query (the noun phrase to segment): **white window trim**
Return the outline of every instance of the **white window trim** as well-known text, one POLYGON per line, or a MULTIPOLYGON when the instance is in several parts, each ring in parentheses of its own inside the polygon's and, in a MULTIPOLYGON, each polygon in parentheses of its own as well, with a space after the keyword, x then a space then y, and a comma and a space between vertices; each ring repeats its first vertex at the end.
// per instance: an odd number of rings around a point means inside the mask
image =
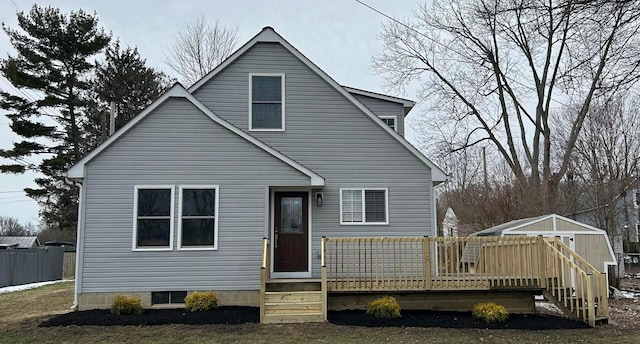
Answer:
MULTIPOLYGON (((395 130, 397 133, 398 131, 398 117, 393 115, 382 115, 384 116, 379 116, 380 119, 394 119, 394 128, 391 129, 395 130)), ((387 125, 386 122, 385 125, 387 125)))
POLYGON ((340 215, 340 225, 389 225, 389 203, 388 199, 389 195, 388 188, 383 188, 365 187, 363 188, 340 188, 339 193, 340 203, 340 207, 339 211, 340 215), (385 222, 366 222, 366 208, 365 191, 377 191, 381 190, 385 191, 385 222), (343 215, 343 204, 342 195, 343 191, 362 191, 362 216, 363 222, 344 222, 343 215))
POLYGON ((174 231, 175 189, 174 185, 134 185, 134 196, 133 227, 132 250, 135 251, 173 251, 174 231), (171 191, 170 206, 170 222, 169 247, 155 247, 151 246, 147 247, 138 247, 137 242, 138 230, 137 226, 138 214, 138 190, 143 189, 168 189, 171 191))
POLYGON ((212 251, 218 249, 218 230, 219 208, 219 185, 179 185, 179 192, 178 215, 178 250, 183 251, 212 251), (214 246, 192 246, 182 247, 182 218, 183 196, 183 189, 211 189, 215 190, 214 223, 214 246))
POLYGON ((285 73, 249 73, 249 98, 248 96, 249 120, 248 125, 249 131, 285 131, 285 73), (271 129, 253 128, 252 123, 252 80, 253 76, 277 76, 281 77, 281 115, 281 128, 271 129))

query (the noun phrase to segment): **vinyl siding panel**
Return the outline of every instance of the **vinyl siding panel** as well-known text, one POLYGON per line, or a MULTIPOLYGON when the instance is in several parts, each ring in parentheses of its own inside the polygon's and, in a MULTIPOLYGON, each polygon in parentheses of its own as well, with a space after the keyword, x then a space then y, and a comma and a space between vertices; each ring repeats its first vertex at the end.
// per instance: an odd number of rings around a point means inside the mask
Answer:
POLYGON ((402 104, 379 99, 362 95, 352 94, 357 99, 378 116, 396 116, 396 122, 397 130, 400 135, 404 137, 404 109, 402 104))
POLYGON ((85 182, 84 252, 81 292, 114 292, 180 290, 255 290, 259 288, 258 270, 261 260, 261 239, 265 234, 268 209, 267 192, 270 185, 289 186, 309 185, 310 178, 211 120, 185 99, 170 99, 158 108, 87 165, 85 182), (176 194, 174 206, 174 247, 172 251, 150 252, 132 251, 134 185, 174 185, 176 194), (177 250, 178 220, 178 186, 188 184, 219 185, 218 251, 181 251, 177 250))
POLYGON ((431 206, 432 186, 430 169, 382 128, 378 119, 370 118, 278 43, 258 43, 208 82, 193 94, 214 112, 243 130, 248 130, 248 100, 249 73, 284 73, 286 78, 285 93, 286 132, 249 132, 254 136, 325 177, 324 206, 312 205, 312 263, 314 276, 319 276, 320 236, 415 236, 434 235, 431 216, 431 206), (389 188, 389 225, 340 225, 339 192, 340 187, 351 188, 364 187, 389 188))

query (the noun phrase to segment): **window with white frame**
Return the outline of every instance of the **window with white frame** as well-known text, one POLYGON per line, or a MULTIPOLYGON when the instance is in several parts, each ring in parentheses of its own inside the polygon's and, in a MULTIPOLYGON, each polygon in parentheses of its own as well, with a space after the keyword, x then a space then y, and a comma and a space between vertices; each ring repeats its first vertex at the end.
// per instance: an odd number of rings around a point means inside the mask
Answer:
POLYGON ((250 74, 250 95, 249 126, 250 130, 263 130, 267 131, 271 130, 276 131, 285 129, 284 92, 284 74, 250 74))
POLYGON ((392 129, 395 131, 397 131, 396 120, 396 116, 380 116, 380 119, 392 129))
POLYGON ((134 238, 133 249, 172 249, 173 229, 173 217, 174 191, 173 186, 136 186, 134 197, 134 238))
POLYGON ((346 188, 340 190, 340 204, 341 212, 340 216, 341 224, 388 224, 388 190, 381 188, 346 188))
POLYGON ((179 249, 217 249, 217 224, 218 202, 218 186, 180 186, 180 201, 179 212, 180 216, 179 229, 179 249))

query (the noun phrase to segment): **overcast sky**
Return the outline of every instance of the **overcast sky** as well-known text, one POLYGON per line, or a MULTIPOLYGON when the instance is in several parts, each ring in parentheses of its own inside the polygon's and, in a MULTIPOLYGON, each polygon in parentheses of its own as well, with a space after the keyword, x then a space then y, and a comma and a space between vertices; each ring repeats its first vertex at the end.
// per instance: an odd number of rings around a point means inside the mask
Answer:
MULTIPOLYGON (((171 44, 178 30, 202 15, 214 21, 217 17, 224 26, 238 26, 240 46, 266 26, 271 26, 312 61, 341 84, 383 93, 382 77, 374 74, 370 67, 371 57, 382 48, 376 37, 385 18, 353 0, 301 0, 165 1, 119 1, 35 1, 42 6, 50 5, 60 8, 63 14, 78 9, 97 13, 99 24, 121 40, 122 45, 137 46, 141 55, 146 58, 149 65, 176 76, 164 63, 164 53, 171 44)), ((33 186, 34 173, 29 173, 19 176, 0 174, 0 216, 13 216, 24 222, 38 222, 38 205, 23 194, 22 188, 33 186)), ((368 4, 390 15, 397 17, 408 17, 418 6, 415 0, 363 0, 368 4)), ((34 2, 19 0, 0 0, 0 21, 13 28, 17 27, 16 8, 28 12, 34 2)), ((0 118, 0 147, 6 149, 18 138, 10 131, 8 119, 3 114, 0 118)), ((5 33, 0 31, 0 56, 15 55, 5 33)), ((12 91, 4 79, 0 78, 0 89, 12 91)), ((406 97, 415 99, 415 92, 407 91, 406 97)))

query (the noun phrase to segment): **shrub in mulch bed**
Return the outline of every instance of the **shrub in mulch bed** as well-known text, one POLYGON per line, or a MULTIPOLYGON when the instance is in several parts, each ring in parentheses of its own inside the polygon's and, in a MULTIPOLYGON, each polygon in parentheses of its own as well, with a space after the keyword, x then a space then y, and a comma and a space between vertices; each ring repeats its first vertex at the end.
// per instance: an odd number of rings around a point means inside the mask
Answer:
POLYGON ((364 311, 360 310, 347 310, 345 311, 333 311, 329 312, 328 317, 329 322, 339 325, 361 326, 374 327, 428 327, 453 328, 510 329, 540 330, 551 329, 570 329, 589 328, 588 324, 570 319, 558 317, 538 315, 527 315, 513 314, 509 316, 509 319, 502 323, 487 323, 483 320, 475 319, 470 312, 421 311, 404 310, 402 313, 402 318, 392 319, 385 319, 377 318, 371 315, 366 315, 364 311))
POLYGON ((84 326, 109 326, 130 325, 141 326, 176 324, 196 325, 207 324, 234 324, 259 323, 259 308, 253 307, 225 306, 227 307, 220 307, 214 310, 197 312, 188 312, 183 309, 147 309, 140 315, 114 315, 108 310, 92 310, 72 312, 55 316, 40 324, 39 327, 67 326, 71 325, 84 326))

